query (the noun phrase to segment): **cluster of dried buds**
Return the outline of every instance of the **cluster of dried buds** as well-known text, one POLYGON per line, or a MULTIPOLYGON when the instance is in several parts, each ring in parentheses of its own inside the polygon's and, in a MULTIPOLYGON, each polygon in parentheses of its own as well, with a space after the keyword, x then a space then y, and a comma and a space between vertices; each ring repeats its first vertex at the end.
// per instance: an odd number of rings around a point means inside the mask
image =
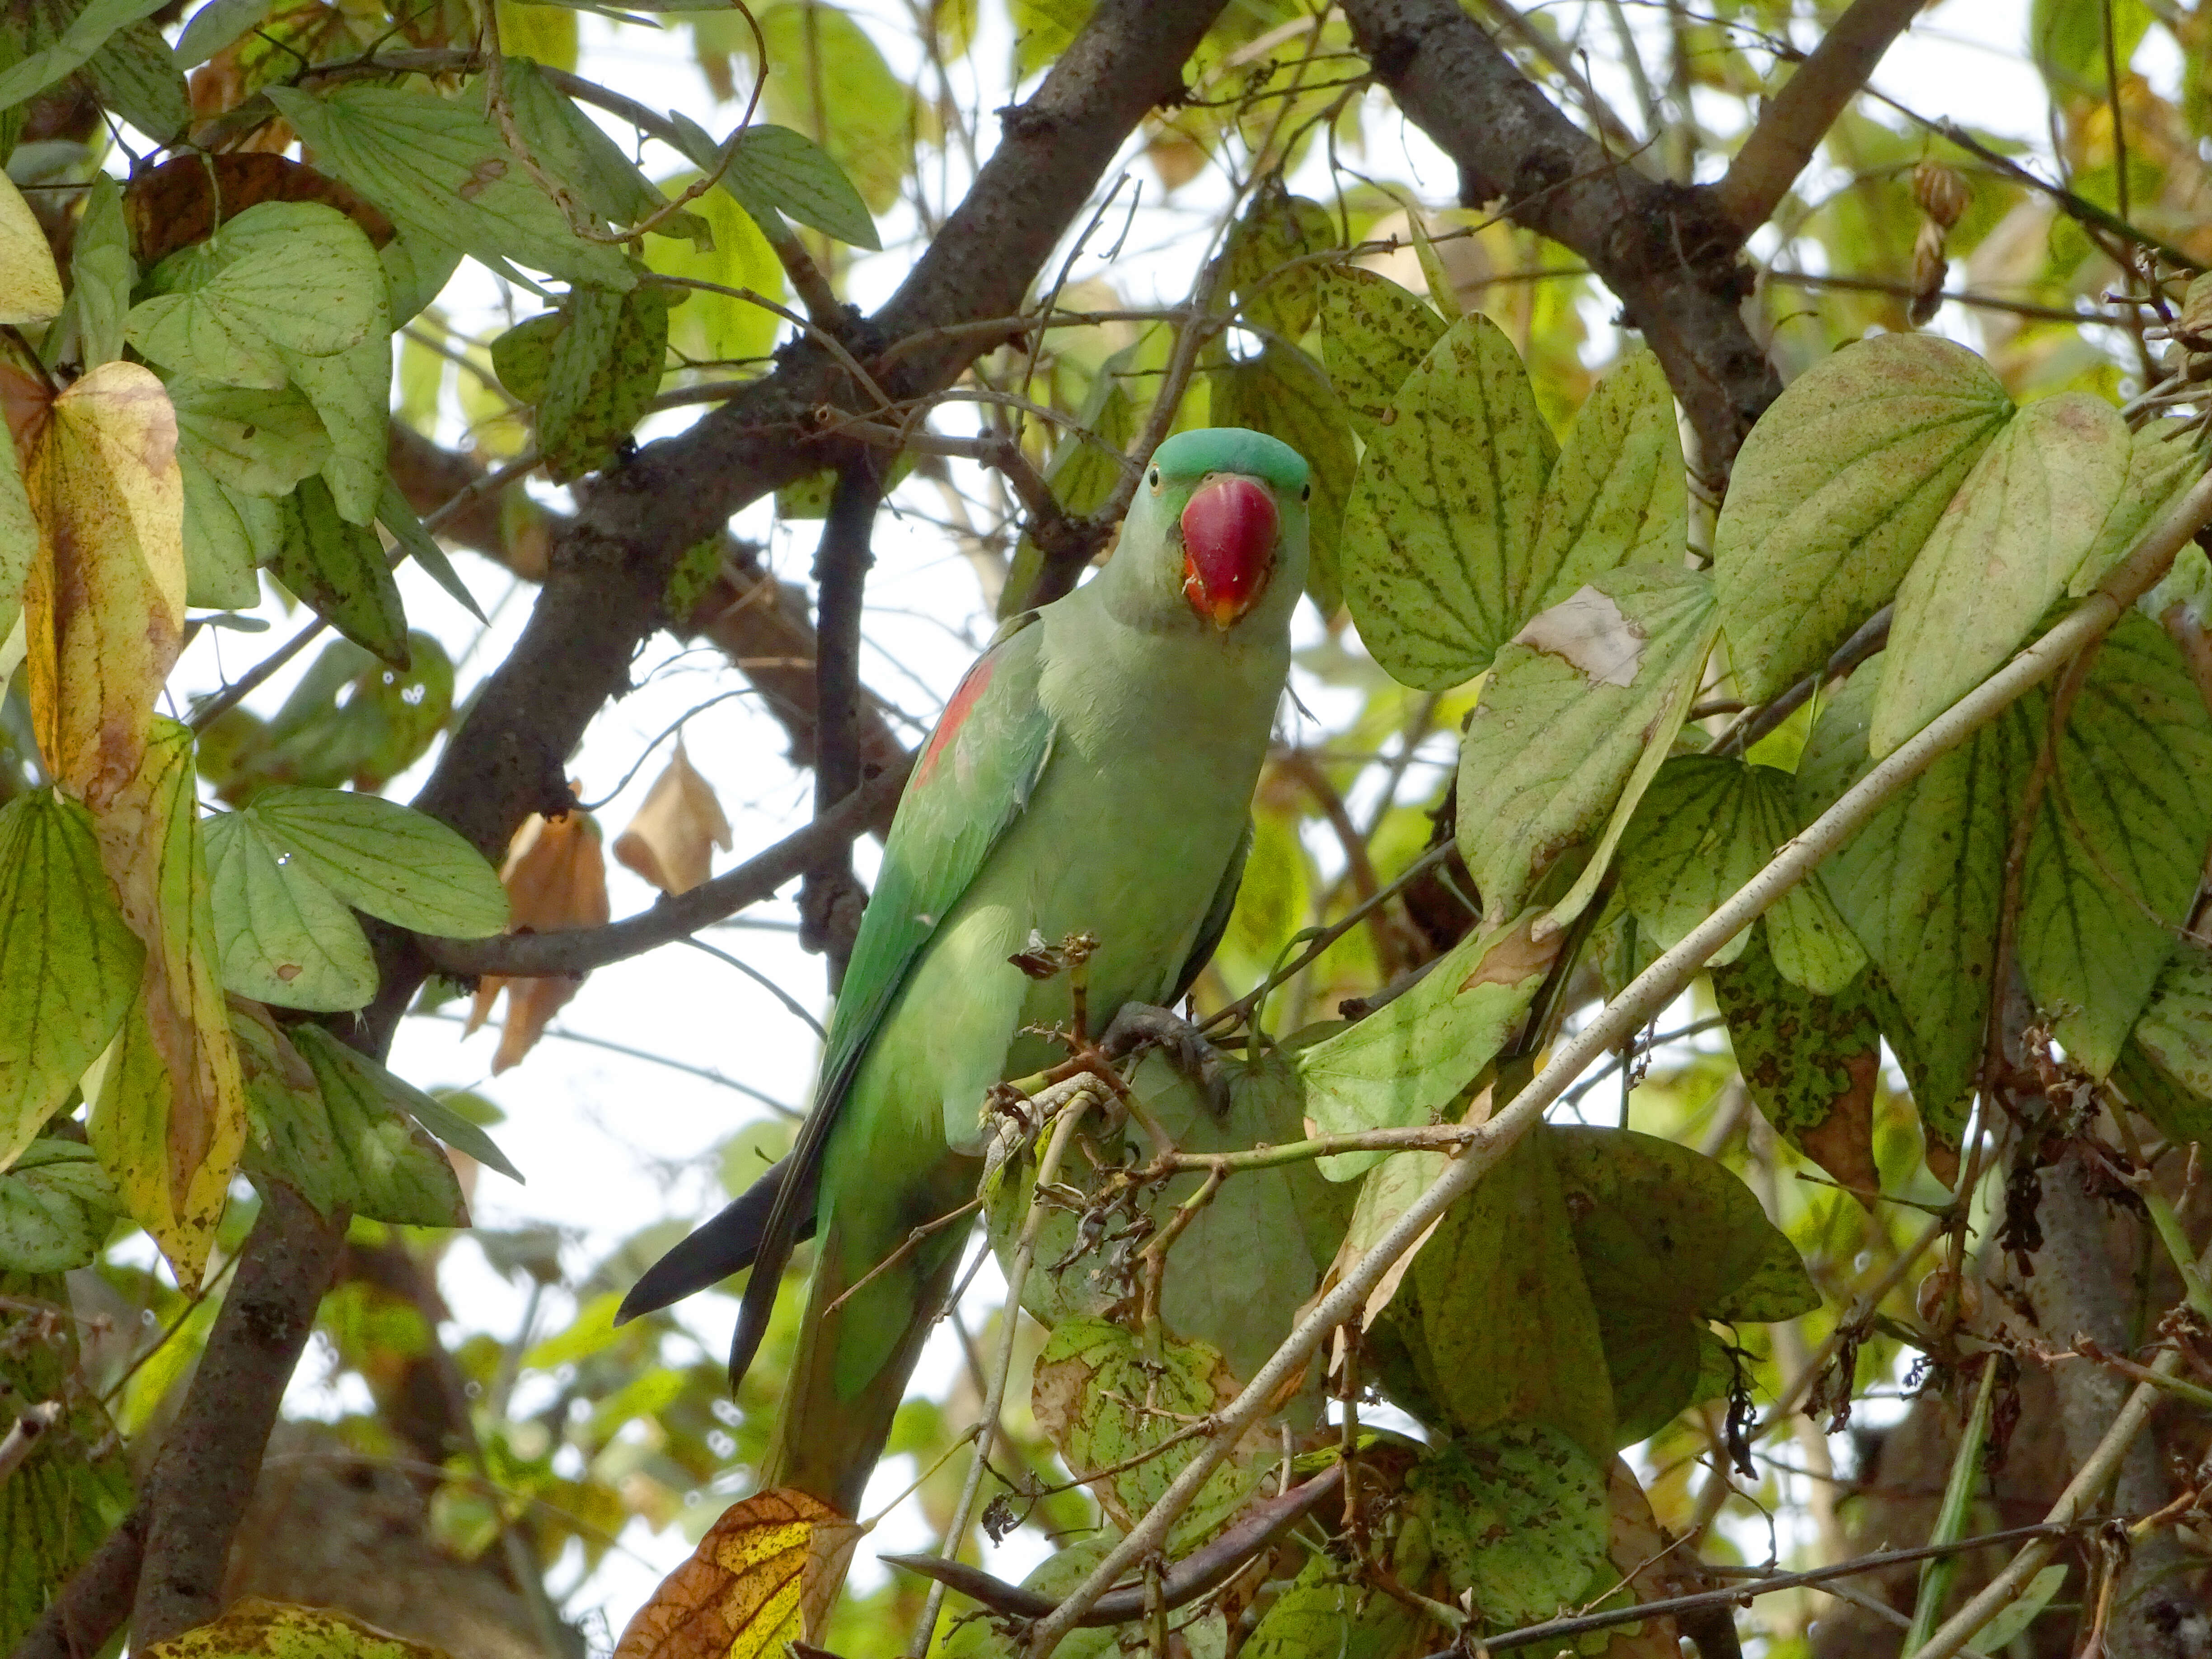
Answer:
POLYGON ((1959 172, 1931 159, 1923 159, 1912 174, 1913 192, 1923 216, 1916 243, 1909 319, 1915 327, 1926 325, 1939 310, 1948 265, 1945 242, 1972 201, 1972 187, 1959 172))

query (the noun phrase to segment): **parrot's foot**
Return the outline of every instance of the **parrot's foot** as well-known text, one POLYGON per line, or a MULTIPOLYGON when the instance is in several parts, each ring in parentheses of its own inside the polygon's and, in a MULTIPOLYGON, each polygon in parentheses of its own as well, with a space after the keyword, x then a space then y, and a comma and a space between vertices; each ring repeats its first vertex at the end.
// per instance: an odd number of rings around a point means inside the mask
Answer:
POLYGON ((1199 1028, 1165 1008, 1133 1002, 1123 1005, 1100 1040, 1099 1048, 1109 1059, 1123 1059, 1148 1046, 1163 1048, 1177 1071, 1202 1089, 1216 1120, 1226 1120, 1231 1109, 1230 1067, 1223 1054, 1203 1036, 1199 1028))

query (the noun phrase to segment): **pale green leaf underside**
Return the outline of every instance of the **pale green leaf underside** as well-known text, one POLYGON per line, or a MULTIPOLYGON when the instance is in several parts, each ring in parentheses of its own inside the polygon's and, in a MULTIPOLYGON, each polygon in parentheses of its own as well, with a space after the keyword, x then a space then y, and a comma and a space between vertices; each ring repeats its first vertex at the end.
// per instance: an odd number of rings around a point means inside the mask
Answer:
MULTIPOLYGON (((2052 777, 2044 793, 2024 872, 2021 935, 2021 967, 2039 1006, 2056 1017, 2057 1038, 2075 1061, 2100 1078, 2109 1072, 2188 915, 2212 831, 2212 719, 2174 645, 2154 623, 2131 612, 2108 635, 2074 704, 2052 777)), ((2045 721, 2039 699, 2008 725, 2023 768, 2030 739, 2039 740, 2045 721)))
POLYGON ((179 447, 179 461, 183 486, 183 548, 187 575, 187 603, 197 608, 249 609, 258 602, 261 590, 254 572, 258 562, 274 553, 283 537, 283 511, 276 500, 233 491, 218 481, 195 454, 179 447))
MULTIPOLYGON (((1623 896, 1661 949, 1671 949, 1759 872, 1796 830, 1790 775, 1723 757, 1680 757, 1662 766, 1621 844, 1623 896)), ((1817 884, 1802 884, 1784 895, 1763 917, 1776 967, 1788 981, 1824 994, 1838 991, 1856 975, 1867 959, 1845 924, 1817 884)), ((1746 928, 1710 959, 1714 967, 1733 963, 1741 955, 1750 933, 1746 928)))
POLYGON ((243 211, 207 243, 164 262, 150 279, 155 295, 133 308, 125 320, 125 336, 149 358, 170 369, 216 383, 273 388, 285 382, 284 352, 307 357, 329 356, 356 345, 369 335, 385 314, 385 281, 381 266, 364 233, 344 215, 319 203, 264 203, 243 211))
POLYGON ((1513 1629, 1538 1622, 1583 1601, 1594 1573, 1606 1564, 1610 1516, 1604 1468, 1566 1437, 1538 1424, 1521 1424, 1454 1439, 1429 1451, 1407 1481, 1409 1507, 1424 1520, 1453 1595, 1468 1595, 1490 1631, 1513 1629))
POLYGON ((1363 443, 1374 444, 1387 421, 1395 421, 1392 408, 1401 386, 1443 333, 1445 323, 1418 296, 1378 274, 1348 266, 1329 270, 1322 290, 1322 356, 1328 374, 1345 404, 1353 429, 1363 443))
POLYGON ((1869 732, 1870 753, 1884 757, 2002 664, 2066 589, 2094 545, 2126 477, 2130 440, 2112 405, 2087 393, 2063 393, 2027 406, 1983 454, 1929 536, 1900 586, 1869 732))
POLYGON ((322 98, 293 88, 270 86, 264 92, 317 154, 319 163, 372 200, 402 228, 464 250, 497 271, 511 272, 510 260, 578 282, 626 290, 635 280, 618 248, 584 241, 573 234, 557 206, 535 185, 483 115, 459 102, 422 93, 380 87, 345 86, 322 98))
POLYGON ((336 895, 353 907, 414 932, 457 938, 484 937, 502 931, 507 923, 507 899, 495 872, 456 832, 428 817, 380 798, 349 791, 286 787, 270 788, 255 798, 254 810, 271 842, 299 856, 336 895))
POLYGON ((0 1273, 59 1273, 87 1265, 96 1257, 121 1206, 114 1187, 88 1146, 58 1138, 33 1140, 0 1177, 0 1273))
MULTIPOLYGON (((1296 1059, 1305 1094, 1305 1114, 1318 1132, 1330 1133, 1432 1122, 1494 1057, 1534 997, 1550 965, 1552 953, 1530 945, 1527 934, 1533 915, 1468 936, 1406 993, 1342 1031, 1300 1051, 1296 1059)), ((1382 1159, 1380 1152, 1352 1152, 1319 1160, 1321 1171, 1333 1181, 1352 1180, 1382 1159)))
POLYGON ((1578 414, 1543 489, 1527 581, 1537 611, 1559 603, 1595 576, 1626 563, 1680 562, 1687 530, 1687 486, 1673 396, 1656 356, 1645 349, 1632 354, 1600 380, 1578 414))
POLYGON ((1891 597, 1968 471, 2012 411, 2008 397, 1980 359, 1957 344, 1928 335, 1882 335, 1844 348, 1799 377, 1767 410, 1744 442, 1715 532, 1715 579, 1732 658, 1747 698, 1765 701, 1815 667, 1891 597))
MULTIPOLYGON (((2008 823, 2009 779, 2001 735, 1986 730, 1909 784, 1820 868, 1818 878, 1893 995, 1909 1030, 1900 1048, 1922 1115, 1954 1141, 1963 1125, 1963 1103, 1982 1052, 2008 823)), ((1880 659, 1859 670, 1821 713, 1798 773, 1798 816, 1809 822, 1869 769, 1864 738, 1880 659)))
POLYGON ((233 386, 180 376, 167 384, 178 420, 179 453, 198 461, 215 480, 241 494, 273 498, 288 494, 301 479, 320 471, 331 453, 331 441, 313 404, 296 389, 270 390, 233 386))
POLYGON ((450 1162, 441 1149, 387 1098, 381 1069, 318 1025, 302 1024, 290 1032, 295 1046, 313 1073, 321 1104, 327 1113, 337 1167, 331 1173, 330 1189, 358 1214, 399 1224, 462 1227, 469 1224, 465 1201, 450 1162))
POLYGON ((378 981, 374 957, 354 916, 296 857, 271 845, 252 809, 216 816, 204 824, 216 941, 224 988, 265 1003, 320 1012, 334 1012, 362 1006, 374 996, 378 981))
POLYGON ((1395 417, 1370 442, 1346 508, 1341 551, 1345 593, 1365 645, 1395 678, 1419 689, 1447 689, 1480 672, 1535 608, 1529 566, 1539 500, 1557 450, 1512 344, 1495 324, 1479 313, 1455 322, 1408 377, 1391 405, 1395 417))

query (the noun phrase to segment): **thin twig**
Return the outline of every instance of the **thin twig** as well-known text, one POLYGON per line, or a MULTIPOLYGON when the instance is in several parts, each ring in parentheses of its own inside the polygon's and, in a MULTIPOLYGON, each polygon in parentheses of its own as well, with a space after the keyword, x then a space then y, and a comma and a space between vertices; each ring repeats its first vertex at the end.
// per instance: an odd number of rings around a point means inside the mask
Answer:
POLYGON ((0 1436, 0 1486, 4 1486, 8 1480, 27 1457, 41 1437, 62 1420, 66 1409, 60 1401, 47 1401, 24 1406, 5 1436, 0 1436))

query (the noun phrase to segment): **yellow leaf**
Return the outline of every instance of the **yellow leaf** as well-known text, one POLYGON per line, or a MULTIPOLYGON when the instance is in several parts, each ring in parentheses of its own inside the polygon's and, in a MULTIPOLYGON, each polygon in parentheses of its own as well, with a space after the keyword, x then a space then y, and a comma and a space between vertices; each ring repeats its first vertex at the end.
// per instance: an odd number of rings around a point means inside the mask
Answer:
POLYGON ((616 859, 669 895, 683 894, 707 879, 711 871, 712 848, 732 849, 732 830, 709 783, 694 769, 680 740, 670 764, 656 781, 643 805, 613 846, 616 859))
POLYGON ((89 1126, 90 1141, 119 1188, 130 1214, 154 1237, 185 1287, 198 1285, 243 1149, 246 1126, 244 1084, 217 971, 208 874, 199 838, 190 730, 174 721, 155 721, 138 773, 96 819, 102 862, 116 887, 125 920, 148 947, 140 988, 116 1043, 87 1079, 86 1095, 95 1102, 89 1126))
POLYGON ((143 366, 117 361, 94 368, 54 400, 26 471, 30 501, 40 528, 40 548, 24 594, 30 698, 37 740, 51 775, 98 813, 138 775, 158 693, 181 647, 186 584, 181 535, 183 500, 174 413, 160 380, 143 366))
POLYGON ((0 173, 0 325, 38 324, 55 316, 61 310, 64 298, 60 278, 49 244, 23 197, 4 173, 0 173))
POLYGON ((390 1635, 345 1613, 331 1609, 300 1607, 248 1597, 239 1601, 215 1621, 139 1650, 143 1659, 446 1659, 440 1649, 390 1635))
MULTIPOLYGON (((516 830, 501 876, 510 902, 510 931, 553 932, 605 924, 611 914, 605 885, 605 858, 597 826, 587 815, 575 811, 550 820, 534 814, 516 830)), ((580 988, 581 975, 519 978, 487 975, 479 982, 464 1035, 472 1033, 484 1024, 502 988, 509 994, 501 1041, 491 1067, 495 1076, 520 1062, 535 1044, 555 1013, 580 988)))
POLYGON ((612 1659, 781 1659, 787 1642, 815 1638, 823 1623, 861 1529, 817 1500, 797 1491, 777 1488, 732 1505, 702 1538, 692 1558, 670 1575, 627 1625, 612 1659))

